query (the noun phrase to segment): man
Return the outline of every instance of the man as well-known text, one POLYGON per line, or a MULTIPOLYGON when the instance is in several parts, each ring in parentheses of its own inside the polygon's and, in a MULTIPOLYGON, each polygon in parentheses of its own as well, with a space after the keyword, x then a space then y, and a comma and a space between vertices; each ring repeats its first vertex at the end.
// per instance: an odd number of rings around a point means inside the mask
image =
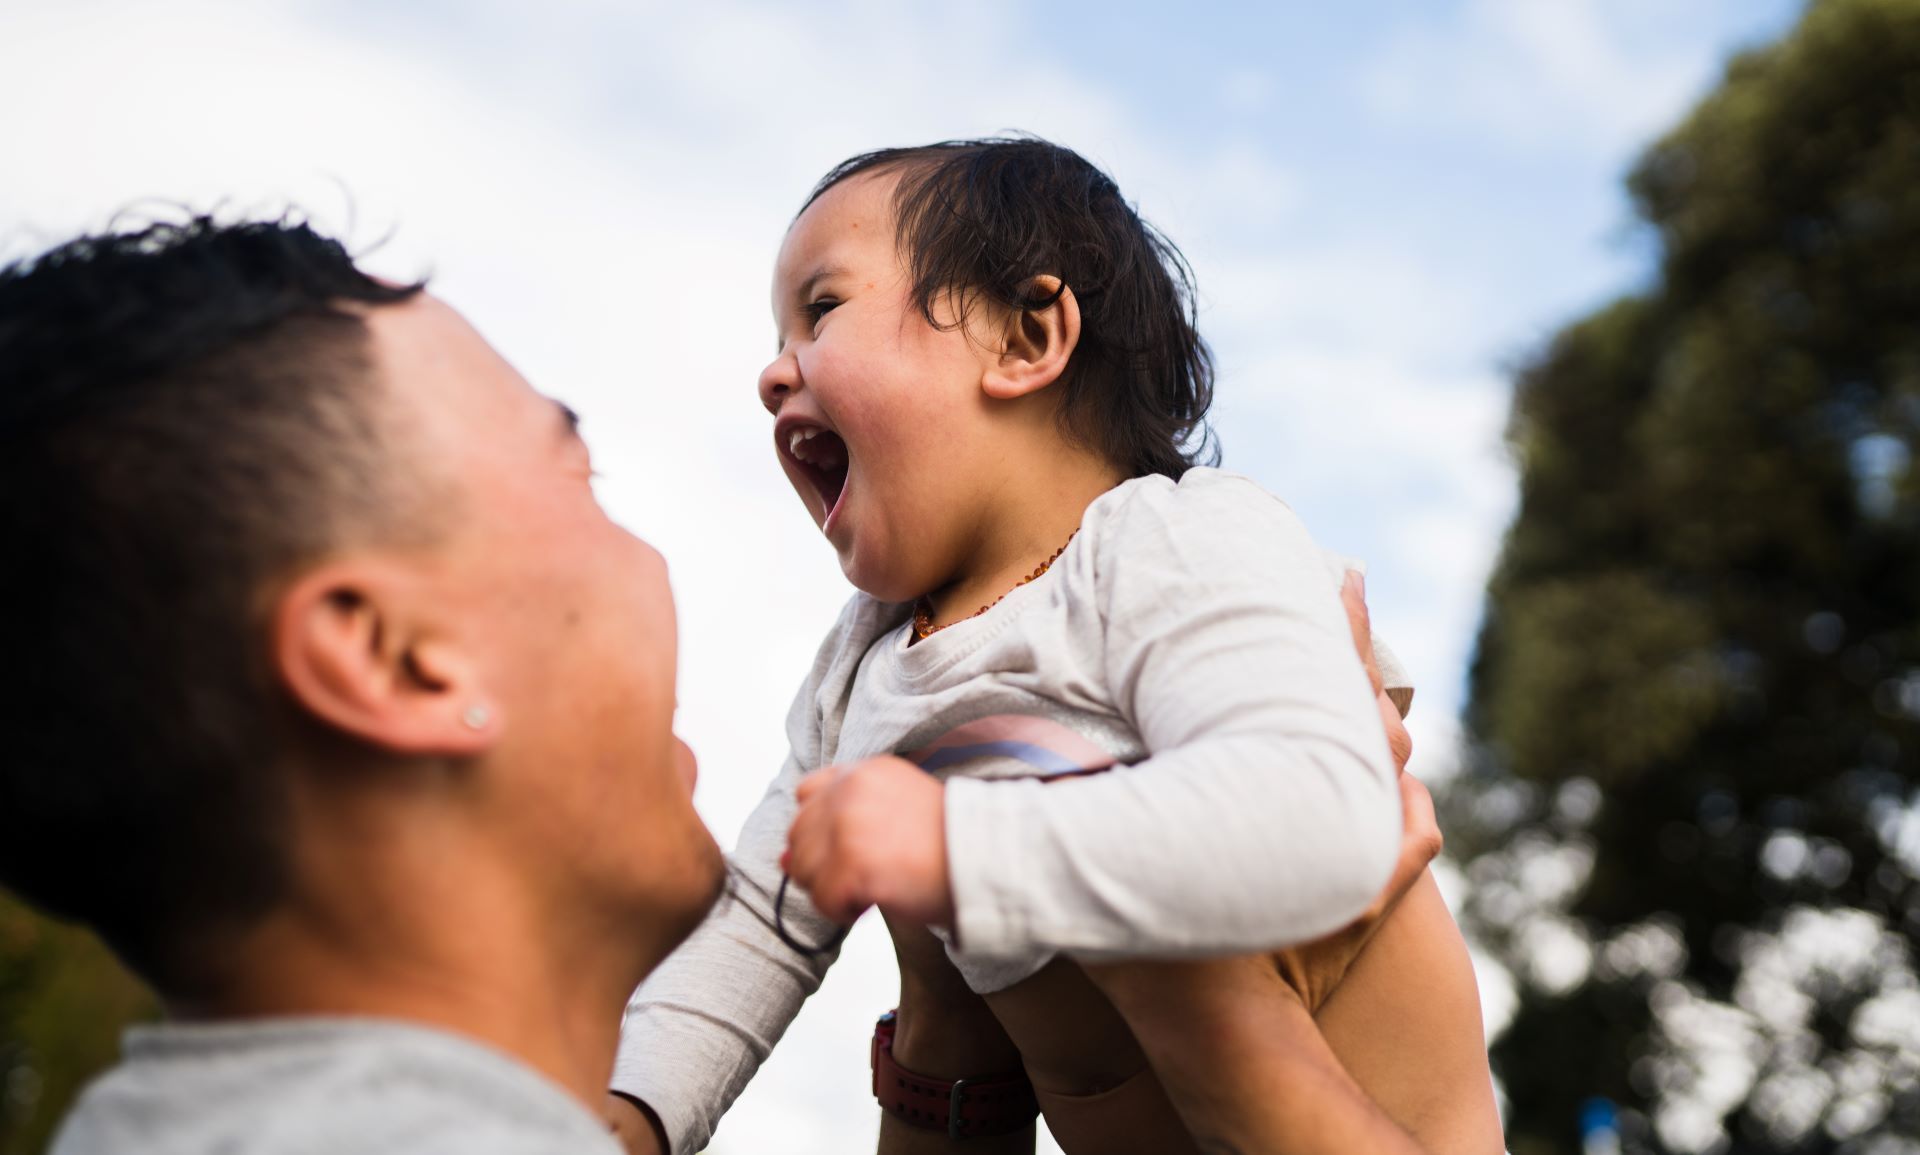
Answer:
POLYGON ((204 219, 77 241, 0 275, 0 640, 11 682, 0 707, 12 747, 0 773, 0 881, 50 911, 89 923, 160 993, 173 1021, 129 1033, 126 1061, 89 1091, 55 1143, 56 1152, 618 1152, 599 1115, 625 999, 640 979, 699 922, 723 884, 723 859, 691 807, 692 756, 673 736, 676 624, 662 559, 599 510, 572 412, 535 392, 450 309, 417 290, 367 278, 339 245, 296 223, 218 225, 204 219))

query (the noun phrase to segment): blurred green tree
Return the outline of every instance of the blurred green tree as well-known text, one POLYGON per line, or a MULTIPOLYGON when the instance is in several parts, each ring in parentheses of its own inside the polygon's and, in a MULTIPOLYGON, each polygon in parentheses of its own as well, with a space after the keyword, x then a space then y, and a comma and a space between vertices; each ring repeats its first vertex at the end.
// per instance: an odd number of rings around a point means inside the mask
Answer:
POLYGON ((1471 680, 1471 762, 1447 803, 1453 844, 1469 855, 1469 926, 1517 979, 1518 1011, 1495 1048, 1515 1155, 1561 1151, 1920 1153, 1920 884, 1920 472, 1909 467, 1920 422, 1920 0, 1814 0, 1782 42, 1734 58, 1720 86, 1637 163, 1628 187, 1660 246, 1658 274, 1646 289, 1566 328, 1519 372, 1508 437, 1520 473, 1520 505, 1493 578, 1471 680))
POLYGON ((88 931, 45 919, 0 893, 0 1155, 37 1155, 46 1148, 61 1117, 83 1085, 117 1058, 122 1027, 156 1012, 151 996, 88 931))

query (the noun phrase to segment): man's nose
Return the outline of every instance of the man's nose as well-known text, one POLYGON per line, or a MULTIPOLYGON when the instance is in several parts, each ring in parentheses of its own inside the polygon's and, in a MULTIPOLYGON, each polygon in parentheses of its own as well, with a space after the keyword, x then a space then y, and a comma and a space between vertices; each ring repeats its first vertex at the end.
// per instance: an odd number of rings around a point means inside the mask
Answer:
POLYGON ((764 368, 758 380, 758 391, 761 402, 769 413, 777 415, 783 402, 800 388, 800 373, 797 355, 789 349, 784 351, 764 368))

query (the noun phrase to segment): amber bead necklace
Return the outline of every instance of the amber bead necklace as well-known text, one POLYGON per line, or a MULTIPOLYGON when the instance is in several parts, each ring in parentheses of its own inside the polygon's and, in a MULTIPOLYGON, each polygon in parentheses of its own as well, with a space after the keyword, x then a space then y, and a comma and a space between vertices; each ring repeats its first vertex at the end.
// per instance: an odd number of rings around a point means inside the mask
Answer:
POLYGON ((1031 573, 1018 581, 1014 587, 980 608, 971 615, 942 625, 934 625, 932 619, 933 608, 930 599, 924 595, 915 601, 913 626, 916 641, 925 639, 962 621, 970 620, 985 614, 996 606, 1015 590, 1041 577, 1064 552, 1077 533, 1077 528, 1057 551, 1031 573))

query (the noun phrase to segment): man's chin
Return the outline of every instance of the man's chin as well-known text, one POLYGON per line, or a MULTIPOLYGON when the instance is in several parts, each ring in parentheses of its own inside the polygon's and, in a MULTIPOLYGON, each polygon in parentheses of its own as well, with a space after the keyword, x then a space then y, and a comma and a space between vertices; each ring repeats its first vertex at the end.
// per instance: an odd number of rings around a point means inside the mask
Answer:
POLYGON ((702 839, 699 849, 693 853, 698 857, 700 874, 704 887, 688 887, 692 893, 689 901, 676 919, 680 924, 674 946, 693 933, 728 892, 730 888, 730 875, 725 855, 711 835, 702 825, 702 839))
POLYGON ((700 826, 700 838, 672 860, 672 870, 654 873, 641 905, 630 914, 630 924, 639 930, 648 953, 634 981, 638 982, 691 936, 729 892, 730 876, 725 857, 710 833, 700 826))

